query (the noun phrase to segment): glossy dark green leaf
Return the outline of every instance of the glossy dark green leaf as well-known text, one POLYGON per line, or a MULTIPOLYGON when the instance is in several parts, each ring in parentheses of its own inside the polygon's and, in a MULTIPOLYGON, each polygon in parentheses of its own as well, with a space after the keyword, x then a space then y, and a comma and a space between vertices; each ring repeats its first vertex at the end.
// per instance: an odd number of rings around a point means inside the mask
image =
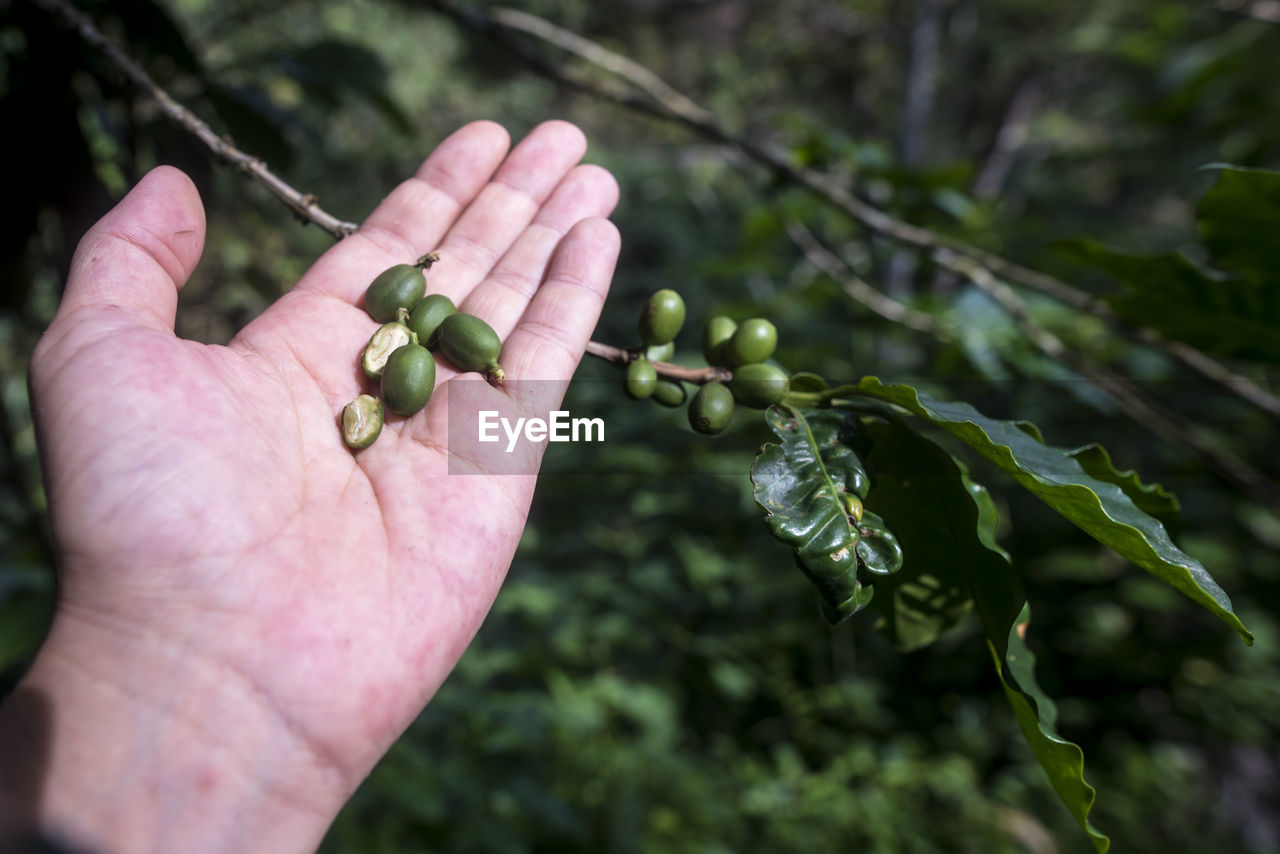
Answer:
POLYGON ((1119 485, 1090 475, 1070 451, 1040 443, 1013 422, 988 418, 966 403, 937 401, 907 385, 886 386, 876 377, 866 377, 855 386, 858 392, 903 408, 948 432, 1001 468, 1041 500, 1100 542, 1180 591, 1237 630, 1248 644, 1254 639, 1233 611, 1229 597, 1200 563, 1174 546, 1162 523, 1141 510, 1119 485))
POLYGON ((1217 273, 1203 268, 1182 254, 1140 256, 1114 250, 1092 241, 1075 241, 1066 248, 1076 261, 1101 270, 1125 286, 1106 300, 1121 318, 1137 326, 1145 326, 1219 356, 1280 364, 1280 290, 1259 279, 1217 273))
POLYGON ((1122 472, 1116 469, 1108 451, 1096 442, 1068 452, 1090 476, 1119 486, 1140 510, 1165 521, 1178 517, 1181 508, 1178 499, 1161 485, 1143 483, 1135 470, 1131 469, 1122 472))
POLYGON ((1223 168, 1214 187, 1204 196, 1197 209, 1198 224, 1205 243, 1213 257, 1215 265, 1242 273, 1252 279, 1273 285, 1280 284, 1280 242, 1275 238, 1280 232, 1280 172, 1237 168, 1223 168))
POLYGON ((904 555, 900 543, 883 518, 868 510, 863 515, 856 526, 859 534, 856 551, 862 566, 872 573, 878 575, 889 575, 897 572, 903 567, 904 555))
MULTIPOLYGON (((833 410, 801 411, 772 406, 766 413, 766 421, 780 440, 779 444, 766 444, 757 455, 751 471, 755 500, 765 512, 764 522, 774 536, 791 547, 798 565, 820 591, 828 620, 838 623, 869 604, 873 590, 859 579, 860 558, 869 557, 875 572, 888 572, 893 563, 892 548, 885 547, 882 535, 893 536, 878 527, 876 548, 859 552, 860 533, 845 514, 842 496, 849 494, 865 495, 869 486, 866 472, 854 448, 861 438, 856 420, 846 413, 833 410)), ((880 527, 884 522, 877 518, 872 520, 880 527)))

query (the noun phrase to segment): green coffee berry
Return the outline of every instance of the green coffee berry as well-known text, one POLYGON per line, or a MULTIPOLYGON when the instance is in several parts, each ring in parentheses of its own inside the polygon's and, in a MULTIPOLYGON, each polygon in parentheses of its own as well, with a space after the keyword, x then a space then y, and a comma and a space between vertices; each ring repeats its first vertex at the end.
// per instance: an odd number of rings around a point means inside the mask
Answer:
POLYGON ((732 366, 763 362, 771 356, 776 346, 777 340, 776 327, 769 321, 762 318, 751 318, 739 325, 726 346, 726 354, 732 366))
POLYGON ((501 383, 506 376, 498 361, 503 346, 496 332, 484 320, 469 314, 457 313, 444 318, 437 332, 437 344, 444 357, 461 371, 485 372, 494 382, 501 383))
POLYGON ((419 343, 429 348, 436 346, 433 339, 444 319, 458 311, 450 298, 443 294, 429 294, 416 302, 410 311, 407 322, 408 327, 417 335, 419 343))
POLYGON ((361 449, 370 446, 379 437, 384 421, 384 409, 381 401, 370 395, 362 394, 343 408, 341 415, 342 434, 344 443, 354 449, 361 449))
POLYGON ((734 403, 732 394, 726 386, 718 382, 711 382, 702 386, 690 402, 688 416, 691 427, 697 432, 712 435, 722 432, 729 424, 733 413, 734 403))
POLYGON ((789 380, 786 373, 773 365, 760 363, 744 364, 735 369, 729 384, 729 388, 736 402, 749 408, 763 409, 783 399, 789 391, 789 380))
POLYGON ((366 375, 373 379, 379 379, 389 356, 400 347, 415 341, 409 327, 397 321, 385 324, 375 331, 361 353, 361 365, 366 375))
POLYGON ((655 384, 651 398, 666 407, 676 408, 684 404, 687 398, 686 390, 682 383, 668 380, 659 379, 655 384))
POLYGON ((403 346, 392 352, 386 362, 381 379, 381 395, 387 409, 404 416, 413 415, 425 407, 434 390, 436 370, 435 361, 430 352, 420 345, 411 343, 403 346))
POLYGON ((845 514, 851 518, 855 523, 861 520, 864 512, 864 504, 858 496, 850 494, 843 494, 842 499, 845 514))
POLYGON ((372 318, 382 323, 390 322, 397 319, 397 309, 412 307, 425 293, 425 281, 422 271, 418 266, 407 264, 399 264, 386 270, 375 278, 366 291, 365 296, 365 309, 372 318))
POLYGON ((649 346, 662 345, 674 340, 683 325, 686 313, 684 302, 678 293, 671 289, 662 289, 651 295, 641 312, 638 325, 642 341, 649 346))
POLYGON ((633 361, 628 365, 626 376, 626 392, 632 399, 643 399, 652 395, 658 380, 658 376, 655 368, 647 359, 641 358, 633 361))
POLYGON ((674 341, 661 345, 647 347, 643 356, 651 362, 655 361, 668 362, 673 358, 675 351, 674 341))
POLYGON ((702 335, 702 349, 704 357, 709 364, 715 366, 728 366, 729 362, 726 350, 729 342, 737 329, 737 323, 727 316, 719 315, 709 318, 704 327, 702 335))

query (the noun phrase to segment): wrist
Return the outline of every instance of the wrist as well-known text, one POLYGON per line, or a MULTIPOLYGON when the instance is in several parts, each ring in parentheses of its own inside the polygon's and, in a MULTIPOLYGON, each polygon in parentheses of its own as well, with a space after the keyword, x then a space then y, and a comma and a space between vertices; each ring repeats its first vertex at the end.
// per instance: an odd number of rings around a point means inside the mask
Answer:
POLYGON ((183 643, 90 622, 63 613, 15 694, 0 707, 0 754, 13 757, 0 771, 0 821, 19 831, 34 829, 94 852, 215 851, 307 851, 315 848, 356 783, 312 749, 245 678, 198 655, 183 643))

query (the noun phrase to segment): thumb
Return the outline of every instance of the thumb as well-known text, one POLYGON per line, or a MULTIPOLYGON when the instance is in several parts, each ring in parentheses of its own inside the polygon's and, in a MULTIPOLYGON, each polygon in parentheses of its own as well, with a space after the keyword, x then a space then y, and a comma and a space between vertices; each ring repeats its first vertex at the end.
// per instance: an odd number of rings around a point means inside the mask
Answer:
POLYGON ((162 166, 151 170, 119 203, 89 230, 77 247, 55 323, 90 324, 101 331, 138 326, 173 332, 178 293, 196 266, 202 252, 205 230, 204 210, 192 180, 177 168, 162 166))

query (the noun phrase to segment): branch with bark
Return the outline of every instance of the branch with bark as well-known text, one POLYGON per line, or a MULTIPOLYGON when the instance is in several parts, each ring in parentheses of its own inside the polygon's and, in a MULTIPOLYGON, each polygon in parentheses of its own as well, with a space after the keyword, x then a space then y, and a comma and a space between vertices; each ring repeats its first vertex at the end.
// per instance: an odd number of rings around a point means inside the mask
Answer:
POLYGON ((1106 302, 1055 277, 1024 266, 964 242, 897 219, 854 195, 841 180, 793 163, 785 154, 730 131, 713 113, 659 79, 656 74, 633 61, 536 16, 508 9, 465 7, 451 0, 427 0, 426 5, 493 39, 544 74, 573 87, 649 115, 680 123, 707 139, 733 147, 769 171, 776 178, 804 187, 875 233, 922 252, 953 273, 967 277, 967 271, 981 268, 1000 279, 1042 293, 1068 306, 1100 318, 1116 330, 1149 347, 1159 350, 1274 418, 1280 418, 1280 397, 1189 344, 1169 339, 1150 327, 1133 327, 1123 322, 1106 302), (571 67, 551 63, 514 37, 513 32, 540 39, 610 74, 608 83, 571 67))
POLYGON ((73 7, 65 0, 32 0, 40 7, 62 19, 88 44, 98 50, 135 86, 154 100, 166 118, 201 141, 220 160, 233 166, 260 183, 289 208, 303 221, 313 223, 340 240, 358 229, 356 224, 340 220, 321 208, 315 195, 300 193, 272 172, 262 160, 244 152, 227 139, 219 135, 205 122, 177 101, 158 85, 142 67, 99 30, 88 16, 73 7))
MULTIPOLYGON (((676 117, 720 141, 735 145, 751 158, 770 166, 779 174, 813 190, 850 213, 873 230, 924 250, 939 266, 959 274, 988 293, 1013 316, 1028 337, 1043 353, 1080 371, 1119 404, 1126 413, 1153 432, 1181 446, 1252 497, 1273 506, 1280 505, 1280 491, 1258 471, 1229 453, 1212 448, 1168 411, 1139 393, 1132 382, 1099 364, 1070 352, 1064 343, 1034 322, 1021 299, 1002 280, 997 267, 1015 272, 1021 269, 1009 262, 951 240, 897 220, 857 199, 841 186, 814 171, 792 165, 778 155, 728 133, 708 112, 634 63, 526 13, 498 9, 484 14, 488 20, 546 38, 619 76, 658 101, 657 115, 676 117)), ((354 232, 358 225, 343 221, 321 209, 314 195, 300 192, 271 171, 263 161, 244 152, 169 95, 143 68, 97 29, 92 20, 62 0, 33 0, 37 5, 61 18, 137 86, 155 100, 166 117, 204 143, 214 155, 265 186, 305 222, 313 222, 338 239, 354 232)), ((947 334, 931 316, 912 310, 871 288, 801 228, 788 228, 814 265, 832 272, 845 268, 837 278, 851 296, 887 319, 942 338, 947 334)), ((663 362, 653 363, 659 375, 669 379, 697 383, 729 379, 730 373, 720 368, 690 368, 663 362)), ((587 353, 622 367, 638 357, 638 352, 590 341, 587 353)), ((451 3, 431 3, 466 21, 481 13, 460 13, 451 3)), ((1055 284, 1054 279, 1032 271, 1022 271, 1032 278, 1055 284)), ((1153 330, 1141 331, 1150 341, 1158 341, 1153 330)), ((1027 285, 1027 275, 1016 280, 1027 285)))
MULTIPOLYGON (((321 208, 315 195, 299 191, 274 173, 264 161, 241 150, 230 140, 218 134, 205 122, 175 99, 134 60, 97 28, 91 19, 64 0, 32 0, 39 6, 63 20, 88 44, 96 49, 135 86, 155 101, 164 116, 203 143, 216 158, 235 167, 251 179, 260 183, 295 213, 301 221, 317 225, 338 240, 358 230, 358 224, 341 220, 321 208)), ((653 364, 659 376, 672 380, 699 383, 729 379, 728 372, 718 368, 694 369, 655 360, 653 364)), ((587 353, 621 367, 636 359, 636 352, 592 341, 588 344, 587 353)))

